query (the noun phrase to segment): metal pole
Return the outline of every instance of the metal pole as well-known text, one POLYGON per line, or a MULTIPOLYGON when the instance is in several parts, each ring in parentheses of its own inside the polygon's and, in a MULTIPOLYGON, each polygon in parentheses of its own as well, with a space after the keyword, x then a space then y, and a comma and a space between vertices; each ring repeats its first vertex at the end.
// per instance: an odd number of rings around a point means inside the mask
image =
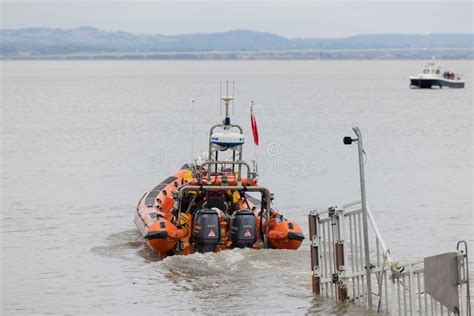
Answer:
POLYGON ((469 268, 468 247, 467 242, 463 240, 464 241, 459 241, 457 244, 457 250, 459 253, 460 249, 460 245, 463 244, 465 249, 464 255, 465 265, 465 272, 466 292, 467 304, 466 308, 467 316, 471 316, 471 309, 470 288, 470 284, 469 275, 470 271, 469 268))
MULTIPOLYGON (((265 248, 270 248, 269 233, 270 218, 271 202, 270 192, 267 190, 266 189, 264 197, 263 195, 261 200, 265 200, 266 216, 266 229, 264 241, 265 243, 265 248)), ((261 220, 263 220, 263 212, 262 215, 261 220)))
POLYGON ((366 271, 367 289, 367 295, 368 309, 372 308, 372 301, 371 278, 370 258, 369 247, 368 222, 367 207, 365 185, 364 163, 363 153, 364 155, 363 148, 362 136, 358 127, 354 127, 353 130, 357 136, 358 140, 357 139, 358 146, 359 164, 360 178, 361 198, 363 221, 364 238, 365 258, 366 271))

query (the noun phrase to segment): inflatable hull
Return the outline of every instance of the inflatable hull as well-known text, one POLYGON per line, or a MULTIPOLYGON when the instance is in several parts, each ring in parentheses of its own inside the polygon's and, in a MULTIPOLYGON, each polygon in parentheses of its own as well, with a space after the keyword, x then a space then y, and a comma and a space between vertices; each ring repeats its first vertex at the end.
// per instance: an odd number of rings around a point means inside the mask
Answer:
MULTIPOLYGON (((189 169, 183 168, 163 181, 150 191, 144 194, 137 205, 134 222, 149 246, 163 256, 178 254, 189 254, 201 249, 212 249, 212 251, 219 251, 236 247, 244 247, 261 248, 266 244, 269 248, 282 249, 297 249, 301 246, 304 236, 301 227, 295 222, 287 220, 274 209, 269 219, 261 214, 261 201, 246 193, 241 194, 237 191, 226 190, 221 183, 230 184, 236 183, 237 179, 215 177, 207 184, 212 186, 204 192, 194 191, 190 193, 190 202, 182 205, 178 220, 177 208, 173 196, 182 186, 195 185, 197 180, 192 177, 189 169), (214 210, 216 218, 211 226, 220 226, 211 231, 213 235, 219 234, 219 240, 211 247, 198 247, 200 239, 193 235, 193 222, 196 210, 202 207, 207 207, 214 210), (231 230, 231 223, 241 223, 241 230, 235 227, 231 230), (254 221, 255 229, 245 229, 254 221), (241 231, 241 236, 236 236, 236 230, 241 231), (199 204, 195 201, 202 199, 199 204), (215 191, 211 188, 215 184, 215 191)), ((240 182, 245 186, 257 186, 256 180, 248 181, 243 177, 240 182)))

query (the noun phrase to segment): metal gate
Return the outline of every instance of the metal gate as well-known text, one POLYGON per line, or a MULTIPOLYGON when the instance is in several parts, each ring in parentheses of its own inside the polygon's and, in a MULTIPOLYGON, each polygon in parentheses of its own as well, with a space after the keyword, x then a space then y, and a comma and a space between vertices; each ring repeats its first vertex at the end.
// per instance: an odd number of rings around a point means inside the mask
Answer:
POLYGON ((357 141, 358 149, 361 200, 321 210, 312 211, 309 215, 309 226, 313 290, 315 294, 335 299, 338 302, 350 301, 376 311, 394 315, 471 315, 469 284, 468 249, 464 240, 458 243, 456 251, 403 263, 395 261, 384 241, 366 201, 364 166, 364 151, 362 145, 362 134, 358 128, 354 127, 355 139, 349 136, 344 137, 343 141, 347 146, 357 141))
MULTIPOLYGON (((467 247, 458 248, 454 255, 457 279, 456 288, 459 300, 455 306, 447 306, 441 301, 428 294, 425 290, 425 280, 424 265, 426 258, 403 263, 399 263, 394 260, 381 235, 370 210, 367 211, 370 228, 368 234, 369 244, 374 246, 369 249, 370 283, 367 282, 366 250, 364 246, 363 214, 360 201, 311 212, 309 216, 309 224, 311 244, 311 261, 313 273, 313 292, 317 295, 333 298, 338 302, 348 301, 371 308, 379 312, 396 315, 470 315, 469 303, 467 247)), ((446 271, 437 271, 441 274, 446 271)))

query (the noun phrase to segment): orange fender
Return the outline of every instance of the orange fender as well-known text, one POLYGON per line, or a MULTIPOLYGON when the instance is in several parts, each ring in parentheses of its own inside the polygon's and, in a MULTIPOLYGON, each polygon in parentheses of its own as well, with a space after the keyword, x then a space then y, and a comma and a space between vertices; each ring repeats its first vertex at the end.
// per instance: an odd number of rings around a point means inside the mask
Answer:
POLYGON ((177 241, 185 236, 185 232, 177 227, 169 221, 163 218, 153 223, 149 229, 149 233, 144 237, 148 240, 148 244, 154 249, 163 254, 173 249, 176 245, 177 241))
POLYGON ((269 240, 271 244, 274 248, 281 249, 298 249, 301 245, 304 238, 301 227, 296 223, 292 221, 283 221, 275 225, 270 224, 269 236, 269 240))

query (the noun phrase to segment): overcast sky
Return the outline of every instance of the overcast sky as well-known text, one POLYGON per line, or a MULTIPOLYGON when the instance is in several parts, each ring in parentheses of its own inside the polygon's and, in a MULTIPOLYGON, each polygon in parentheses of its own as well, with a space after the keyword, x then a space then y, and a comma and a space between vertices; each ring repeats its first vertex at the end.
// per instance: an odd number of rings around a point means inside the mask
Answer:
POLYGON ((93 26, 107 30, 121 30, 136 33, 159 34, 177 34, 203 32, 219 32, 235 29, 248 29, 275 33, 288 37, 339 37, 357 34, 390 33, 414 33, 418 34, 456 32, 473 33, 473 1, 458 2, 446 0, 437 2, 425 0, 415 2, 406 0, 390 1, 386 0, 370 1, 342 0, 294 1, 229 1, 225 0, 215 1, 120 1, 106 0, 84 1, 72 0, 52 1, 0 0, 2 8, 1 28, 21 28, 39 26, 61 28, 74 28, 80 26, 93 26))

